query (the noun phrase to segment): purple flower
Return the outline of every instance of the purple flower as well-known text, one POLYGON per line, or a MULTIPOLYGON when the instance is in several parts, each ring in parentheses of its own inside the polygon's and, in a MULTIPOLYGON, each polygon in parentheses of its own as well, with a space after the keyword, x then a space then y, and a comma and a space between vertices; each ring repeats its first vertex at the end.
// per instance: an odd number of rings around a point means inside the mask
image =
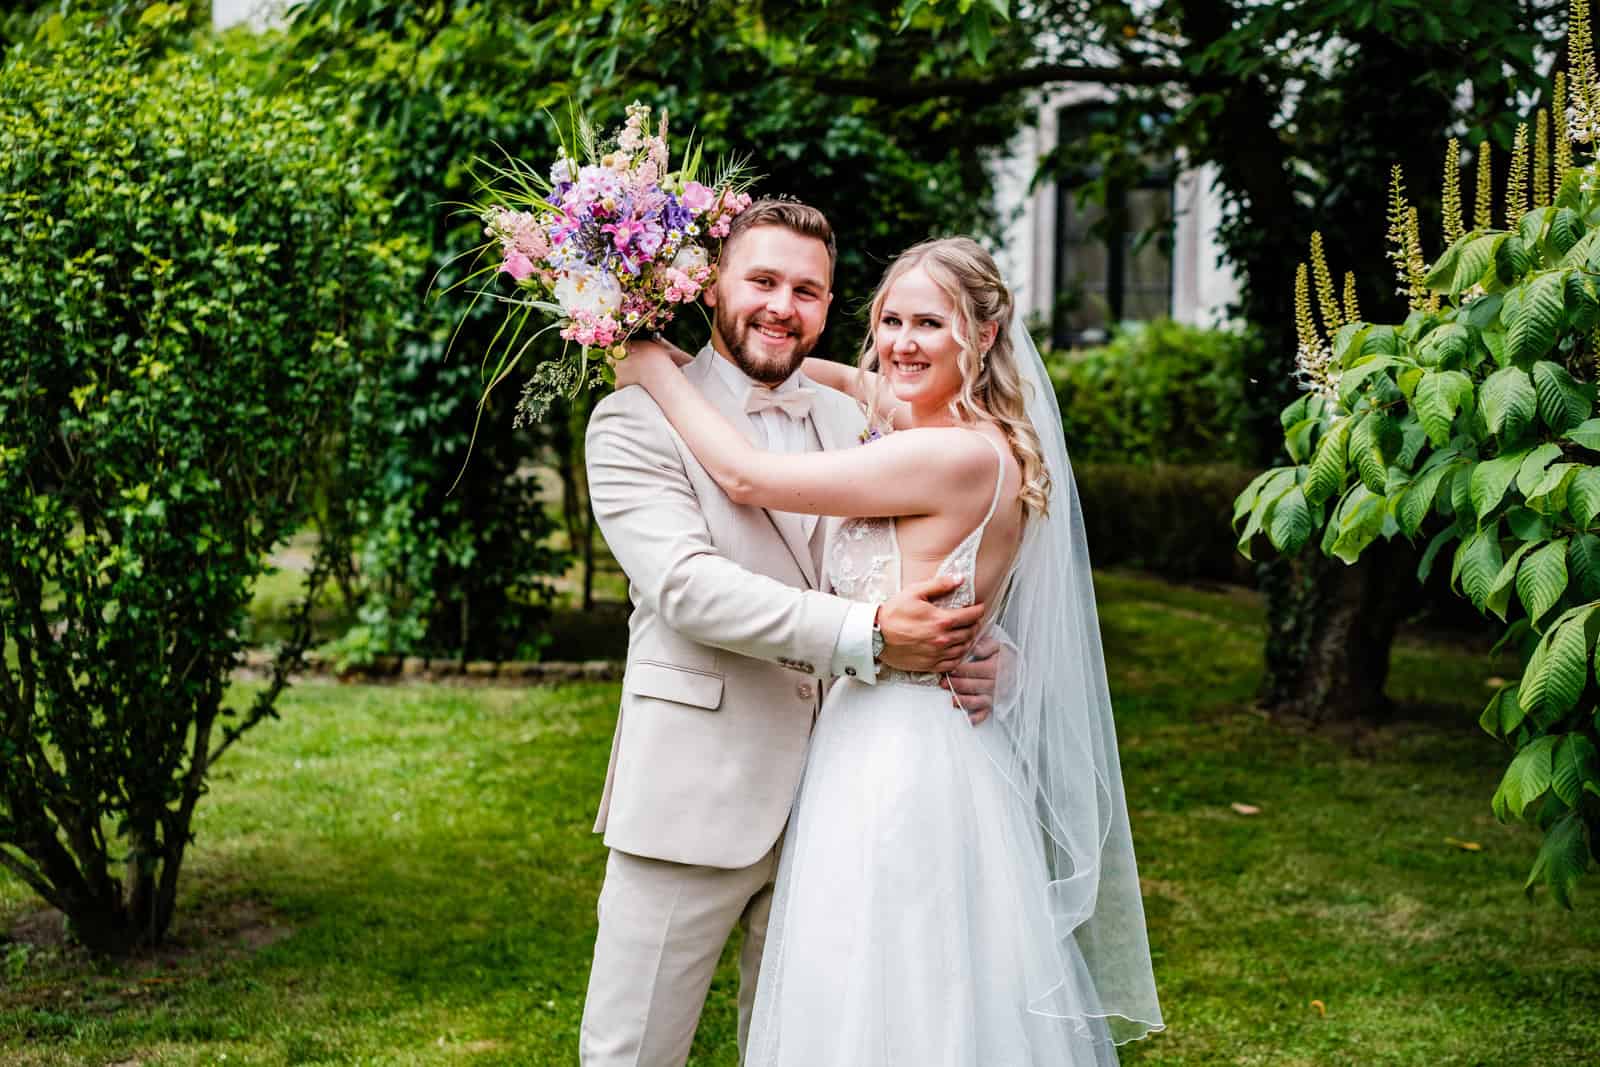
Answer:
POLYGON ((662 212, 662 220, 667 229, 682 232, 692 220, 693 214, 675 197, 669 196, 662 212))

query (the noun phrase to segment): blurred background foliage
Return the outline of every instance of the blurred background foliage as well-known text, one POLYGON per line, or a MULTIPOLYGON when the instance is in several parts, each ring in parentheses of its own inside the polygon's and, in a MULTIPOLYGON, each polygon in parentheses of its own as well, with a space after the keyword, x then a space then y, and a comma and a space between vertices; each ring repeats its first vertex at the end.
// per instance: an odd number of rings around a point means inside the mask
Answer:
MULTIPOLYGON (((1213 166, 1226 214, 1218 237, 1242 287, 1235 313, 1248 335, 1155 324, 1111 339, 1102 351, 1056 359, 1075 457, 1130 468, 1158 461, 1179 481, 1195 465, 1266 463, 1275 447, 1276 414, 1291 391, 1292 311, 1285 272, 1313 228, 1323 232, 1332 261, 1368 282, 1384 276, 1381 199, 1389 166, 1406 164, 1424 218, 1432 216, 1433 145, 1448 133, 1509 145, 1521 101, 1559 59, 1563 5, 1466 0, 1444 7, 1392 0, 1261 6, 1222 0, 1171 0, 1136 6, 1102 0, 1051 0, 1022 7, 995 0, 800 0, 794 3, 675 0, 510 3, 505 0, 314 0, 291 6, 275 28, 210 32, 209 4, 54 0, 0 11, 0 49, 26 48, 86 21, 159 38, 163 48, 214 52, 267 92, 331 87, 353 120, 402 148, 383 167, 394 227, 418 245, 393 313, 400 353, 358 414, 370 446, 329 514, 357 546, 335 576, 339 593, 323 610, 324 633, 349 663, 388 653, 485 658, 569 655, 560 638, 620 599, 619 577, 594 537, 583 486, 582 406, 526 433, 510 429, 511 382, 488 404, 467 464, 491 309, 480 305, 450 343, 466 297, 440 294, 464 273, 453 257, 478 242, 475 222, 451 212, 473 189, 472 160, 505 151, 534 160, 551 155, 554 120, 576 99, 604 126, 633 98, 672 112, 680 135, 692 127, 711 153, 748 154, 766 193, 797 195, 822 208, 837 225, 842 254, 825 354, 849 359, 860 341, 859 307, 890 256, 932 232, 967 231, 999 240, 990 165, 1047 104, 1039 92, 1087 86, 1094 119, 1041 160, 1038 181, 1071 181, 1080 198, 1107 206, 1101 226, 1116 228, 1118 195, 1158 160, 1213 166)), ((1320 639, 1320 604, 1344 576, 1285 564, 1264 575, 1276 608, 1264 694, 1270 703, 1300 700, 1291 683, 1320 639)), ((1210 509, 1178 510, 1125 479, 1129 511, 1157 509, 1153 530, 1184 523, 1201 542, 1210 509)), ((1317 690, 1357 694, 1345 712, 1381 708, 1359 684, 1317 690)), ((693 314, 678 325, 680 343, 698 344, 706 326, 693 314)), ((1380 314, 1394 294, 1362 289, 1363 308, 1380 314)), ((1160 542, 1128 557, 1158 563, 1172 555, 1160 542)), ((1246 578, 1233 562, 1210 570, 1246 578)))

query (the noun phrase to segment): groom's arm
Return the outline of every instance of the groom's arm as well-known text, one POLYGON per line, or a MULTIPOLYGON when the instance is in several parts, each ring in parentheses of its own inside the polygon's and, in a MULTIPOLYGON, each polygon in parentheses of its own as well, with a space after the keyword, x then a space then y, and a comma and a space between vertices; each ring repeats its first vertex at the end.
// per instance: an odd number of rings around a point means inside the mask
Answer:
POLYGON ((746 569, 719 554, 664 417, 642 389, 628 389, 604 399, 591 418, 587 435, 586 453, 590 500, 604 538, 640 595, 671 628, 696 641, 751 657, 807 667, 811 673, 837 673, 872 679, 871 640, 874 606, 795 587, 746 569))

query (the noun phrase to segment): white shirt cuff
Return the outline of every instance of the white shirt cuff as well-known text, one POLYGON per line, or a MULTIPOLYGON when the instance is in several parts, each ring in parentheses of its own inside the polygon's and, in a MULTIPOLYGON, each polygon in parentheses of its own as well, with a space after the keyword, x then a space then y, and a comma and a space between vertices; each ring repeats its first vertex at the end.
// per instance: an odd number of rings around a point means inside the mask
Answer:
POLYGON ((848 611, 838 637, 830 667, 830 673, 836 677, 852 677, 872 685, 876 680, 876 668, 872 656, 872 629, 878 605, 867 603, 855 603, 848 611))

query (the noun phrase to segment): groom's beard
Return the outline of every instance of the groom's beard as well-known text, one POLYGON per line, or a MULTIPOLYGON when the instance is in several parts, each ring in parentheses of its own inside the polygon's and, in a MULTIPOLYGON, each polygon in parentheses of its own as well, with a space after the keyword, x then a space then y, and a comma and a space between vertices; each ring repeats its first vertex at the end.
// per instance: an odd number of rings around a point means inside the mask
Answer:
POLYGON ((767 385, 779 385, 793 374, 814 349, 820 335, 809 338, 796 333, 793 352, 787 357, 765 357, 748 343, 752 325, 761 319, 753 314, 741 320, 735 320, 720 302, 714 311, 714 328, 738 368, 753 381, 767 385))

